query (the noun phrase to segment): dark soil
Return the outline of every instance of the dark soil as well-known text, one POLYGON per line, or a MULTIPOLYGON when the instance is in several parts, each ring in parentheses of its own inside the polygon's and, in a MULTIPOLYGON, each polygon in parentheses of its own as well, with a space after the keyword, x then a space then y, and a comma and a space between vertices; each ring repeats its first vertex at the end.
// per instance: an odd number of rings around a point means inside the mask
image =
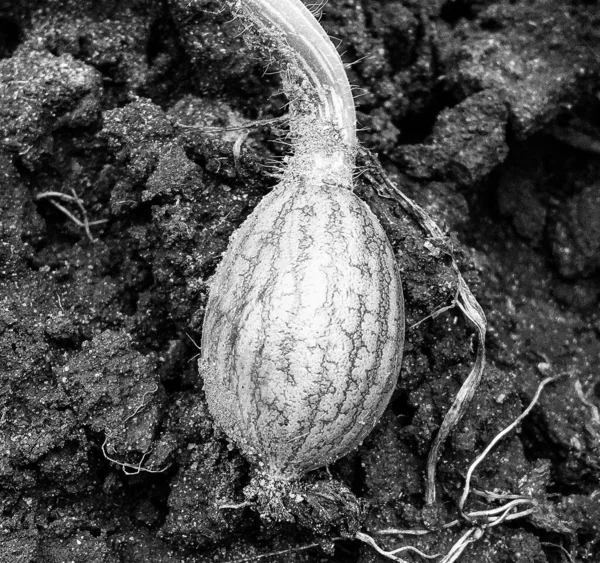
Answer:
MULTIPOLYGON (((264 73, 268 59, 244 45, 237 22, 210 0, 0 1, 0 563, 167 563, 220 562, 282 551, 263 561, 383 562, 371 547, 354 540, 331 541, 337 532, 312 529, 309 520, 283 524, 263 522, 250 507, 222 508, 241 503, 253 469, 211 424, 195 362, 210 278, 231 234, 275 182, 271 165, 285 154, 285 124, 259 126, 249 132, 226 128, 285 115, 276 73, 264 73), (58 199, 47 192, 59 192, 81 200, 58 199)), ((430 443, 474 360, 475 332, 457 308, 412 326, 454 299, 456 276, 449 264, 395 201, 362 180, 357 189, 386 227, 404 273, 408 333, 400 383, 384 417, 362 446, 330 468, 333 478, 349 487, 366 506, 361 528, 389 549, 410 543, 428 553, 446 553, 470 525, 465 521, 441 532, 438 525, 460 518, 457 506, 469 465, 495 435, 521 413, 546 375, 563 375, 546 389, 529 417, 494 449, 474 474, 473 488, 499 494, 527 494, 538 503, 533 514, 490 528, 459 557, 463 563, 600 562, 600 7, 593 1, 330 0, 321 23, 338 42, 356 88, 362 144, 376 152, 391 178, 445 228, 461 271, 488 316, 487 368, 473 403, 447 443, 438 468, 438 505, 424 505, 424 471, 430 443), (434 530, 424 536, 380 536, 378 532, 389 528, 434 530)), ((490 509, 500 504, 471 494, 467 511, 490 509)), ((307 484, 329 480, 325 469, 307 477, 307 484)), ((403 551, 404 560, 421 560, 403 551)))

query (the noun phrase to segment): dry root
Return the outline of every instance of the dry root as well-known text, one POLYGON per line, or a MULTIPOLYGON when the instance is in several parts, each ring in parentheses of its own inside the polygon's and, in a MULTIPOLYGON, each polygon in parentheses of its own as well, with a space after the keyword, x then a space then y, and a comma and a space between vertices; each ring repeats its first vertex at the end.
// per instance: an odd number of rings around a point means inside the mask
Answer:
MULTIPOLYGON (((121 467, 124 473, 129 476, 138 474, 142 472, 149 473, 162 473, 170 467, 170 463, 161 469, 151 469, 143 466, 147 457, 152 451, 151 447, 145 450, 137 464, 123 462, 109 456, 108 451, 110 447, 109 440, 111 436, 108 432, 101 448, 105 459, 121 467)), ((124 419, 121 424, 125 424, 139 414, 139 413, 150 404, 146 402, 146 397, 159 391, 156 383, 154 389, 144 392, 140 403, 134 411, 124 419)))
MULTIPOLYGON (((458 539, 447 553, 442 558, 439 563, 454 563, 470 544, 482 538, 489 529, 499 525, 504 522, 523 518, 535 512, 538 508, 538 501, 531 496, 525 495, 501 494, 473 490, 474 493, 493 501, 507 501, 500 506, 488 510, 474 511, 466 511, 465 507, 467 499, 471 490, 471 480, 474 472, 478 466, 487 456, 497 443, 516 427, 531 411, 537 403, 545 386, 554 381, 561 376, 553 376, 545 379, 540 383, 532 400, 526 408, 512 423, 497 434, 479 456, 473 462, 467 472, 464 488, 458 506, 462 518, 454 520, 443 525, 440 529, 447 529, 466 523, 469 527, 458 539)), ((387 551, 380 547, 371 536, 364 534, 357 534, 357 538, 375 549, 386 558, 401 563, 407 562, 397 556, 405 547, 387 551)), ((436 533, 431 530, 406 530, 391 529, 379 531, 379 535, 393 535, 397 536, 422 535, 436 533)), ((427 555, 419 553, 422 557, 433 558, 440 557, 440 555, 427 555)))
POLYGON ((89 221, 86 210, 81 199, 73 189, 71 195, 60 192, 49 191, 39 194, 33 198, 37 201, 48 199, 49 203, 70 219, 74 223, 79 227, 84 229, 86 235, 91 242, 96 242, 96 239, 92 235, 90 228, 92 226, 106 223, 109 220, 103 219, 101 220, 89 221), (73 204, 78 208, 81 219, 76 216, 57 200, 61 200, 73 204))

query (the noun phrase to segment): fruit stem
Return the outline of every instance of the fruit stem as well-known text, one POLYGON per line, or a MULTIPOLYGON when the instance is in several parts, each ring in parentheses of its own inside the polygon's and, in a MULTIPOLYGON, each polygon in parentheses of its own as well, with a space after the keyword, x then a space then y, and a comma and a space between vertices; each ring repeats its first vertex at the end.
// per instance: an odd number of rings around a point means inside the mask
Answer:
POLYGON ((356 116, 351 88, 340 56, 326 33, 313 15, 300 0, 225 0, 232 11, 250 25, 259 41, 280 64, 283 77, 283 89, 290 103, 290 131, 296 159, 303 162, 303 170, 314 170, 316 176, 342 178, 343 182, 351 177, 356 145, 356 116))

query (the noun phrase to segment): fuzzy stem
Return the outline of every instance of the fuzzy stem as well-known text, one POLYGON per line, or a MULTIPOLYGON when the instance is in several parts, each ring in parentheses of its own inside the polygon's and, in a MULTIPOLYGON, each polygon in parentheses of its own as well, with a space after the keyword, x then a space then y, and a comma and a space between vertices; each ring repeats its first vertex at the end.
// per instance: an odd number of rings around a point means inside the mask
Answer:
POLYGON ((226 0, 232 11, 252 26, 261 43, 280 63, 283 76, 283 89, 290 103, 291 134, 297 160, 304 161, 303 169, 315 169, 317 176, 328 169, 331 177, 351 177, 356 145, 356 118, 353 97, 341 58, 326 33, 315 18, 300 0, 226 0))

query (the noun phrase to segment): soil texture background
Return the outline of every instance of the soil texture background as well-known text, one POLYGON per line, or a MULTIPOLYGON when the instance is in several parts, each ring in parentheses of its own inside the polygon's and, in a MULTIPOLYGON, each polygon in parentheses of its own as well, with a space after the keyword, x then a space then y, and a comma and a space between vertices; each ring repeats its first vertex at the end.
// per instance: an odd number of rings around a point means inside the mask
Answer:
MULTIPOLYGON (((303 522, 267 523, 242 502, 253 468, 211 423, 196 362, 210 279, 232 233, 273 185, 286 153, 286 100, 280 95, 279 76, 266 55, 244 44, 239 24, 216 2, 205 0, 0 0, 0 563, 217 563, 273 554, 258 561, 372 563, 384 560, 373 548, 353 538, 338 539, 344 527, 334 518, 329 529, 303 522)), ((445 230, 450 251, 488 318, 487 365, 480 387, 466 415, 447 441, 438 468, 438 504, 426 507, 424 474, 431 441, 475 359, 476 333, 457 307, 429 317, 453 301, 458 284, 447 253, 440 252, 399 205, 358 174, 356 191, 372 207, 388 234, 403 272, 408 340, 399 383, 382 421, 359 448, 332 466, 306 476, 307 482, 342 481, 366 506, 359 528, 388 550, 410 544, 430 554, 445 554, 472 525, 457 510, 467 470, 491 439, 523 412, 544 377, 556 376, 528 417, 487 456, 474 473, 468 512, 492 510, 514 494, 533 500, 533 511, 485 530, 459 556, 462 563, 600 562, 600 5, 585 0, 329 0, 320 20, 342 54, 356 97, 361 143, 379 157, 389 177, 445 230), (381 535, 390 528, 430 531, 420 536, 381 535)), ((407 561, 423 561, 412 551, 397 554, 407 561)))

